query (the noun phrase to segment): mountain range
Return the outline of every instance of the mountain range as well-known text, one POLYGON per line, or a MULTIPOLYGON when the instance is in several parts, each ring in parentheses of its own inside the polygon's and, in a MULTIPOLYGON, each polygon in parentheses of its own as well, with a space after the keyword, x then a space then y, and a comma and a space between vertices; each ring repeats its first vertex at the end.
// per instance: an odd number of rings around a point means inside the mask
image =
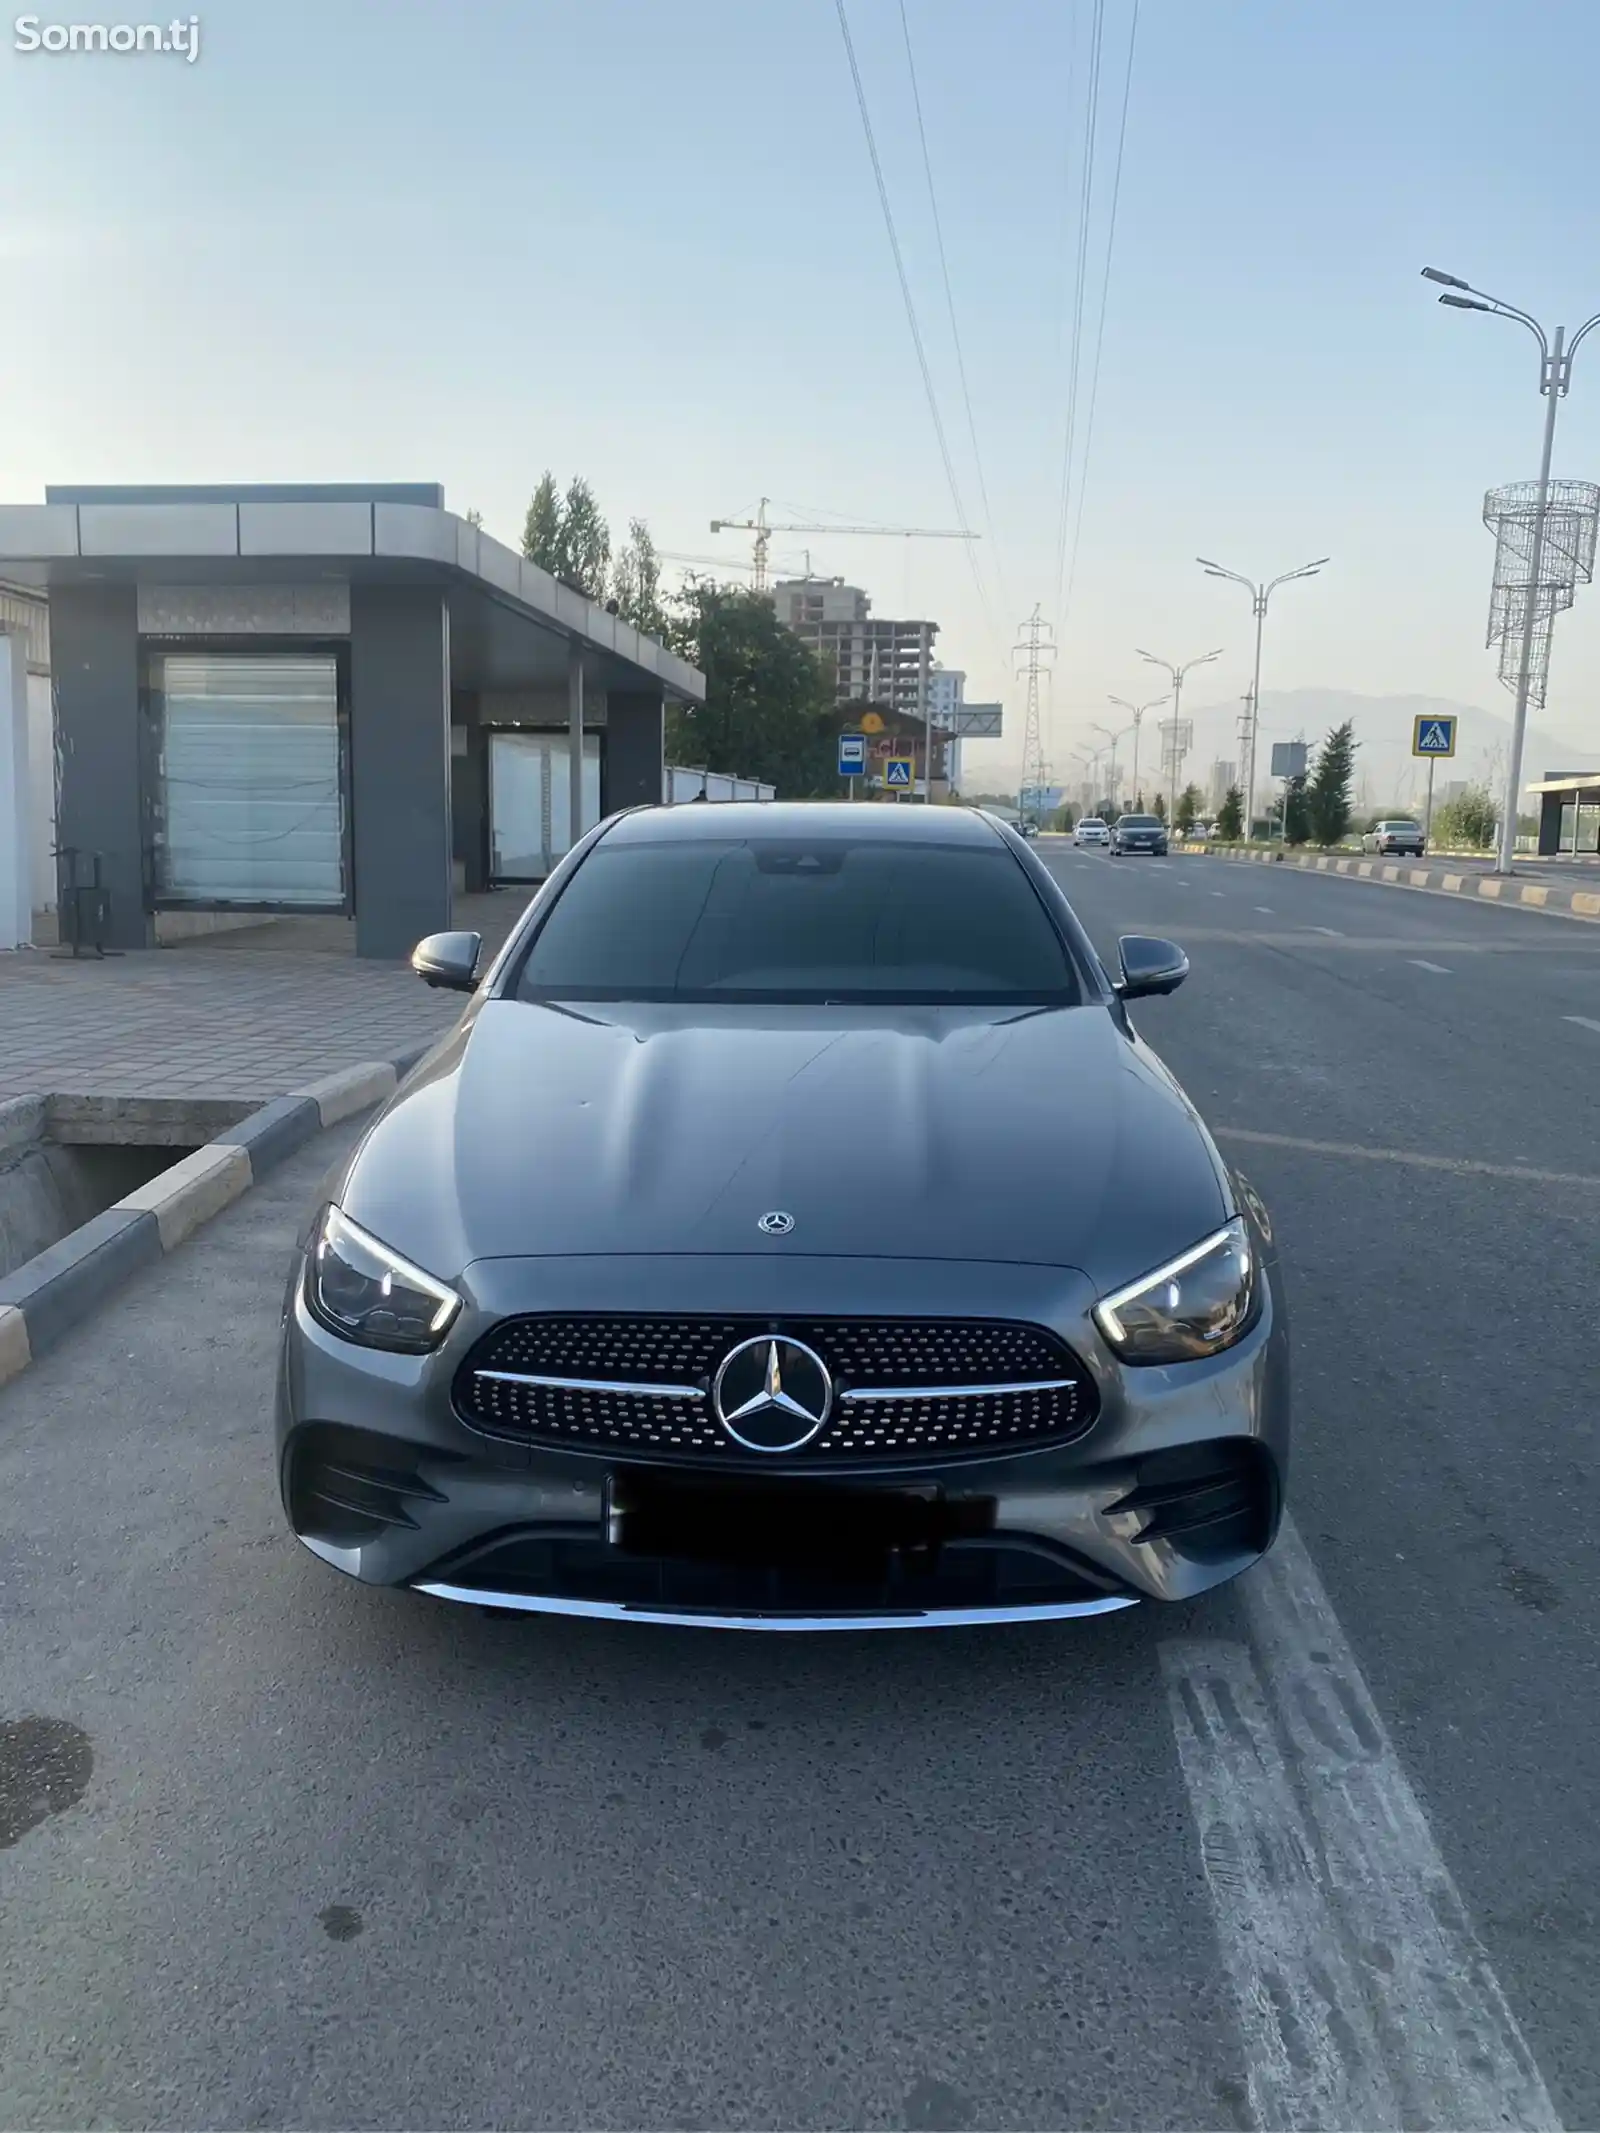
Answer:
MULTIPOLYGON (((1354 798, 1358 811, 1411 808, 1420 798, 1426 785, 1426 765, 1410 754, 1415 719, 1450 715, 1458 719, 1456 757, 1436 766, 1436 799, 1457 782, 1486 783, 1496 791, 1504 777, 1511 736, 1511 716, 1482 706, 1422 695, 1371 696, 1331 689, 1307 688, 1287 691, 1264 690, 1257 754, 1259 784, 1265 789, 1272 742, 1302 738, 1315 748, 1332 728, 1350 719, 1357 744, 1354 798)), ((1239 705, 1237 701, 1186 706, 1195 737, 1182 769, 1183 780, 1207 789, 1215 762, 1237 762, 1239 705)), ((1529 722, 1523 754, 1524 781, 1551 773, 1600 768, 1600 729, 1586 749, 1529 722)), ((1021 761, 1010 745, 967 743, 966 784, 997 790, 1020 783, 1021 761)), ((1064 726, 1052 739, 1054 782, 1073 788, 1081 779, 1072 751, 1087 747, 1087 736, 1074 733, 1064 726)), ((1150 714, 1140 735, 1139 778, 1148 795, 1155 789, 1159 742, 1155 732, 1161 713, 1150 714)), ((1131 741, 1124 741, 1120 755, 1125 789, 1131 762, 1131 741)))

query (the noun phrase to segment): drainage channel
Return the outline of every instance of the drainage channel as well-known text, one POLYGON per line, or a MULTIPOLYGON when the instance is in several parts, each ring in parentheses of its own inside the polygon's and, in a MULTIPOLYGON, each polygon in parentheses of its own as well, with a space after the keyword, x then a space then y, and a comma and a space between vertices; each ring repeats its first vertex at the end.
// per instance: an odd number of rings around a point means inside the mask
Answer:
POLYGON ((0 1103, 0 1280, 10 1274, 247 1116, 250 1104, 74 1095, 21 1097, 0 1103))

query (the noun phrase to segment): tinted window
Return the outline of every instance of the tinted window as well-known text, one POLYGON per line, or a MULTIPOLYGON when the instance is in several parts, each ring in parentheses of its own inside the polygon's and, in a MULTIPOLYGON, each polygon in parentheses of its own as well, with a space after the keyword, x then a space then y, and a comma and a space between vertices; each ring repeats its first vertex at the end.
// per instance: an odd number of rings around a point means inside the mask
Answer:
POLYGON ((1081 996, 1075 968, 1023 867, 1002 845, 941 844, 902 838, 778 842, 673 836, 653 842, 632 838, 601 841, 577 871, 534 938, 515 986, 522 999, 967 1001, 985 1004, 1072 1004, 1081 996))
POLYGON ((1148 815, 1125 815, 1119 818, 1118 826, 1127 829, 1157 829, 1162 826, 1159 818, 1148 815))

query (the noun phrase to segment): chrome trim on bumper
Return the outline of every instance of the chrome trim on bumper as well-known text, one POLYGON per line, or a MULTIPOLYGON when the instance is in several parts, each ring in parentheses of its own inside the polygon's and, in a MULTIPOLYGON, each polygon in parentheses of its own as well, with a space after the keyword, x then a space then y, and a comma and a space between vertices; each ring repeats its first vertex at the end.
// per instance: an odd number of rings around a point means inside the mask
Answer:
POLYGON ((455 1603, 512 1611, 681 1627, 770 1632, 858 1631, 1015 1624, 1101 1615, 1139 1605, 1134 1597, 1115 1595, 1077 1602, 1030 1606, 897 1612, 885 1615, 719 1615, 706 1612, 679 1612, 630 1604, 501 1593, 424 1581, 407 1589, 455 1603))

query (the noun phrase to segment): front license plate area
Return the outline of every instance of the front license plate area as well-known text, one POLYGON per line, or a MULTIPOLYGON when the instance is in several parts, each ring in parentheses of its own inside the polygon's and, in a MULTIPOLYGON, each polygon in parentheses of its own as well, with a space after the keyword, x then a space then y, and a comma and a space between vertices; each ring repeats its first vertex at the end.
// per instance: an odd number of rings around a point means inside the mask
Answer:
POLYGON ((625 1473, 611 1477, 606 1531, 612 1544, 628 1554, 732 1566, 871 1572, 883 1570, 895 1557, 928 1562, 966 1520, 953 1516, 937 1488, 864 1490, 803 1483, 713 1481, 625 1473))

